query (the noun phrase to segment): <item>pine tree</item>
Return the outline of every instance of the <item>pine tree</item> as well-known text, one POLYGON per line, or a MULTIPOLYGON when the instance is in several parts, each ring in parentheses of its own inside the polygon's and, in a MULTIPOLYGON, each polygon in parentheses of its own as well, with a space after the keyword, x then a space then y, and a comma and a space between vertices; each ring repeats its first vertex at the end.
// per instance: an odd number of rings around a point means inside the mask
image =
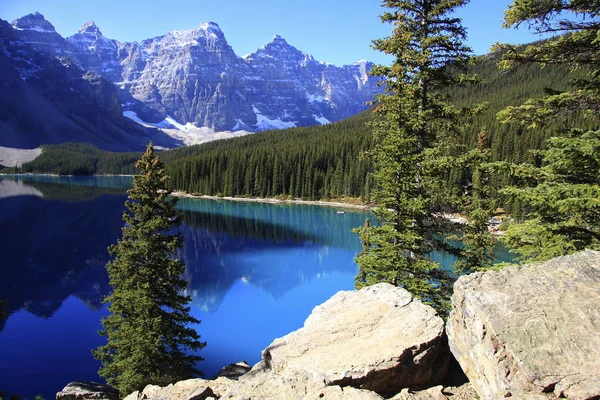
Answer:
POLYGON ((376 115, 372 123, 374 147, 370 154, 374 165, 372 197, 377 206, 374 211, 380 224, 357 228, 357 232, 366 246, 356 259, 360 269, 356 284, 357 288, 383 281, 402 286, 440 311, 447 305, 445 275, 437 263, 428 258, 428 254, 442 245, 439 239, 445 233, 445 222, 436 208, 432 192, 440 183, 438 160, 452 148, 460 133, 458 121, 461 111, 452 106, 443 94, 443 90, 451 85, 471 82, 475 79, 465 74, 471 60, 470 49, 463 44, 467 35, 458 18, 451 16, 456 9, 466 4, 468 0, 383 0, 382 5, 390 10, 381 15, 382 21, 393 24, 394 28, 391 37, 374 40, 374 48, 396 57, 391 66, 375 66, 371 73, 385 78, 385 93, 376 97, 377 103, 376 115))
POLYGON ((200 336, 188 325, 200 323, 189 312, 189 297, 181 293, 186 289, 186 282, 181 277, 185 269, 183 262, 172 258, 173 253, 184 244, 181 235, 170 232, 180 224, 182 216, 175 209, 176 198, 169 197, 170 191, 166 190, 167 178, 162 164, 154 154, 151 143, 136 165, 140 172, 135 178, 126 203, 127 210, 123 216, 125 224, 122 239, 108 249, 114 258, 107 266, 112 291, 105 299, 110 315, 102 320, 103 329, 99 332, 107 338, 107 344, 92 352, 102 363, 99 373, 110 384, 118 388, 122 395, 141 389, 149 383, 163 385, 200 374, 195 365, 203 358, 194 354, 187 354, 188 350, 195 352, 206 346, 199 341, 200 336))
POLYGON ((482 130, 478 136, 476 147, 464 156, 465 163, 471 170, 470 196, 466 197, 467 203, 461 208, 466 211, 467 221, 463 234, 460 238, 464 247, 459 251, 459 258, 453 267, 456 273, 460 275, 489 269, 493 266, 494 254, 493 250, 494 244, 491 234, 488 229, 488 223, 494 212, 494 203, 492 199, 489 165, 491 158, 491 152, 485 145, 486 135, 482 130))
POLYGON ((572 91, 562 92, 548 89, 546 96, 528 101, 522 106, 508 108, 498 114, 498 118, 505 123, 518 122, 525 130, 544 126, 557 120, 564 120, 564 129, 554 131, 545 150, 533 152, 534 162, 519 165, 499 164, 499 167, 512 174, 516 184, 501 191, 511 200, 521 204, 520 222, 510 226, 504 239, 508 246, 516 249, 525 260, 543 260, 589 248, 600 249, 600 131, 585 129, 589 121, 594 121, 600 109, 600 5, 597 0, 572 0, 544 2, 516 1, 505 12, 505 27, 515 27, 525 24, 539 33, 564 33, 558 37, 522 48, 508 45, 496 45, 497 49, 504 53, 500 67, 505 68, 524 63, 535 63, 544 66, 555 64, 588 71, 587 77, 574 80, 572 91))

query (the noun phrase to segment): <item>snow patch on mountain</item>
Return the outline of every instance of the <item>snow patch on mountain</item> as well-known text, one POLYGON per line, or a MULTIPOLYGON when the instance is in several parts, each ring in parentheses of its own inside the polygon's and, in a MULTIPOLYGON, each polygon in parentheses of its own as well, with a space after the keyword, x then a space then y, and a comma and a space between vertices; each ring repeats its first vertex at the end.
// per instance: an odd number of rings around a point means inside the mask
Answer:
POLYGON ((313 114, 313 117, 317 123, 318 122, 321 125, 326 125, 331 123, 332 122, 322 116, 318 116, 315 114, 313 114))
POLYGON ((243 136, 254 132, 243 130, 239 130, 234 132, 230 131, 215 131, 207 127, 197 127, 191 123, 181 124, 169 115, 163 121, 156 123, 152 123, 144 121, 133 111, 124 111, 122 115, 146 127, 159 129, 171 137, 182 142, 186 146, 190 146, 216 140, 226 139, 243 136))
POLYGON ((34 12, 23 17, 17 19, 12 22, 12 27, 17 30, 28 30, 35 31, 43 33, 56 33, 55 28, 50 22, 45 19, 43 15, 38 12, 34 12))
POLYGON ((28 30, 31 31, 35 31, 43 33, 55 33, 55 31, 53 30, 47 30, 37 26, 31 26, 33 27, 29 27, 23 28, 15 27, 13 28, 20 31, 24 31, 28 30))
POLYGON ((275 119, 271 119, 264 115, 255 107, 252 107, 257 119, 257 129, 260 130, 279 129, 283 129, 297 127, 297 122, 293 121, 287 122, 289 121, 282 121, 279 116, 275 119))
POLYGON ((306 96, 309 102, 322 102, 327 100, 322 96, 321 95, 307 94, 307 96, 306 96))

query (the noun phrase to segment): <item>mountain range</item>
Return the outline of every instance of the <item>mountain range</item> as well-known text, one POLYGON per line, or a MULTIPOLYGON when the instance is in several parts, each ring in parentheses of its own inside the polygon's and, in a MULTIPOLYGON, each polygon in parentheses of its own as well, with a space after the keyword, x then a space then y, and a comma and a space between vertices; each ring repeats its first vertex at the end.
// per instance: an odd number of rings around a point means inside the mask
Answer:
POLYGON ((128 150, 141 148, 151 139, 158 146, 170 148, 220 138, 232 137, 263 130, 323 124, 343 119, 364 110, 374 94, 381 91, 376 79, 367 74, 373 64, 364 60, 340 67, 319 61, 294 47, 278 34, 263 47, 243 57, 236 55, 215 22, 206 22, 193 29, 173 31, 159 37, 128 43, 106 38, 94 22, 87 22, 72 36, 63 38, 41 14, 33 13, 9 23, 0 19, 0 88, 0 146, 27 148, 46 143, 58 143, 66 141, 88 142, 110 150, 128 150))

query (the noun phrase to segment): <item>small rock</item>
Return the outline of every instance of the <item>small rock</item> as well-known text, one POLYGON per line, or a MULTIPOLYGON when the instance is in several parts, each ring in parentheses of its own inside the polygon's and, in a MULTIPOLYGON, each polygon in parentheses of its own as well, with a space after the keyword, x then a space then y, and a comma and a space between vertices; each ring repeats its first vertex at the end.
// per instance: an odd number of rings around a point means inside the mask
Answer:
POLYGON ((214 394, 214 393, 211 388, 207 386, 208 387, 200 387, 190 394, 186 400, 205 400, 209 398, 213 398, 214 394))
POLYGON ((220 399, 223 400, 246 400, 250 399, 271 400, 303 400, 304 396, 309 393, 313 393, 324 388, 323 382, 303 371, 287 371, 276 374, 267 369, 262 369, 255 366, 253 370, 239 379, 235 385, 220 399))
POLYGON ((106 400, 119 400, 119 394, 118 390, 110 386, 92 382, 83 382, 77 381, 69 383, 61 392, 56 393, 56 400, 79 400, 83 399, 106 400))
POLYGON ((190 379, 182 381, 163 387, 152 385, 147 385, 141 393, 135 392, 126 397, 127 400, 147 399, 148 400, 206 400, 212 398, 220 398, 233 385, 234 381, 223 377, 214 380, 194 379, 190 379))
POLYGON ((222 368, 216 377, 225 377, 230 379, 237 380, 241 376, 242 376, 251 370, 251 366, 245 361, 241 361, 234 364, 230 364, 222 368))

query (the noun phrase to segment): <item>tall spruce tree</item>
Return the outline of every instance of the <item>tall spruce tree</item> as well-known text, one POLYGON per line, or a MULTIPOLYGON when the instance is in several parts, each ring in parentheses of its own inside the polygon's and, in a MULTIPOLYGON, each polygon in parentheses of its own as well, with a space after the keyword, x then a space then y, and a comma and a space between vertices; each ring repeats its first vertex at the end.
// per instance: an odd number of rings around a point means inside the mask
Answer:
POLYGON ((508 246, 517 250, 524 260, 543 260, 588 248, 600 249, 600 131, 584 129, 596 120, 600 107, 600 3, 596 0, 530 1, 515 0, 506 11, 504 27, 525 25, 539 33, 557 33, 562 35, 524 48, 508 45, 497 45, 496 49, 503 53, 501 69, 524 63, 535 63, 545 66, 555 64, 588 71, 587 78, 573 80, 573 91, 563 92, 548 89, 545 97, 528 100, 523 106, 509 107, 497 115, 500 121, 507 123, 519 123, 526 129, 545 126, 558 120, 563 122, 564 129, 553 132, 554 136, 547 141, 546 150, 533 152, 539 162, 519 165, 498 164, 512 174, 516 184, 501 191, 511 200, 521 202, 523 213, 517 217, 521 221, 510 226, 504 239, 508 246), (574 120, 585 125, 576 126, 574 120))
POLYGON ((110 384, 118 388, 122 395, 141 389, 149 383, 163 385, 201 374, 195 364, 203 358, 187 351, 196 352, 205 346, 197 332, 188 325, 200 322, 190 315, 188 305, 190 298, 182 293, 186 288, 186 283, 181 277, 185 268, 184 264, 172 257, 174 252, 184 244, 181 235, 170 232, 181 222, 181 214, 175 210, 176 198, 170 197, 163 165, 155 155, 151 143, 136 165, 140 172, 135 178, 126 203, 127 211, 122 215, 125 222, 122 239, 108 249, 114 257, 107 265, 112 292, 105 299, 111 314, 102 320, 103 329, 100 333, 107 338, 107 344, 92 352, 102 363, 99 373, 110 384))
POLYGON ((439 265, 428 257, 429 253, 440 248, 443 244, 440 239, 448 232, 448 224, 437 207, 445 194, 435 190, 444 186, 440 180, 446 177, 441 164, 448 161, 461 129, 458 121, 462 111, 452 106, 444 93, 449 86, 472 82, 475 78, 465 74, 472 59, 470 49, 463 43, 467 34, 459 19, 451 16, 456 9, 468 3, 468 0, 383 0, 382 5, 388 9, 381 17, 382 21, 393 24, 392 36, 373 41, 375 49, 394 56, 395 60, 391 66, 375 66, 371 73, 385 78, 385 93, 376 97, 377 107, 373 123, 373 149, 368 155, 372 157, 374 166, 372 199, 376 204, 374 211, 379 222, 356 229, 364 248, 356 258, 360 271, 355 283, 357 288, 383 281, 402 286, 418 297, 440 310, 447 305, 446 277, 439 265))
POLYGON ((455 272, 459 275, 488 270, 493 266, 494 256, 494 241, 488 228, 489 220, 493 215, 495 208, 492 193, 489 165, 491 158, 491 151, 486 146, 486 133, 482 130, 479 134, 475 148, 465 154, 461 159, 463 165, 470 170, 470 187, 466 192, 471 195, 463 198, 464 203, 461 208, 467 216, 467 223, 463 228, 462 236, 458 236, 463 246, 459 251, 457 260, 454 266, 455 272))

